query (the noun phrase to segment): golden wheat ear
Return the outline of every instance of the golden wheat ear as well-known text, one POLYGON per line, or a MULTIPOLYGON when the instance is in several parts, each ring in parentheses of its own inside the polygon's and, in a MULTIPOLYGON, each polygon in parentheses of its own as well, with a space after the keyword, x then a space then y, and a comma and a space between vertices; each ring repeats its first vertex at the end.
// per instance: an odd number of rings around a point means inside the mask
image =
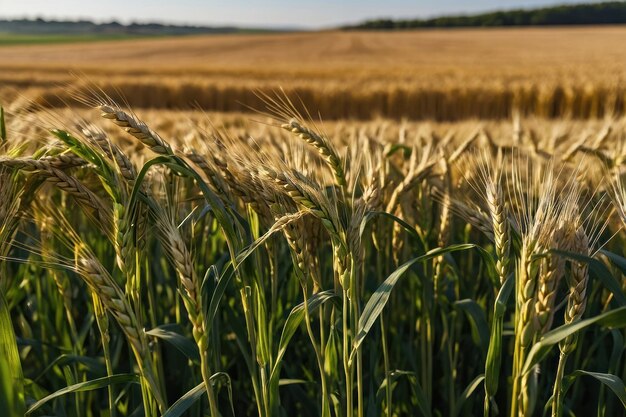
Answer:
POLYGON ((84 94, 80 92, 74 95, 74 100, 82 104, 99 111, 102 118, 110 121, 121 128, 157 154, 162 155, 173 155, 173 150, 169 143, 162 138, 158 133, 153 130, 132 111, 128 102, 120 105, 103 90, 95 86, 89 86, 84 94))
POLYGON ((260 92, 256 94, 265 104, 267 111, 261 113, 266 115, 273 119, 279 126, 295 135, 314 148, 329 167, 334 176, 336 183, 339 187, 346 187, 345 161, 340 156, 329 139, 313 122, 304 104, 300 101, 300 105, 305 108, 306 119, 297 108, 293 101, 282 91, 272 95, 260 92))

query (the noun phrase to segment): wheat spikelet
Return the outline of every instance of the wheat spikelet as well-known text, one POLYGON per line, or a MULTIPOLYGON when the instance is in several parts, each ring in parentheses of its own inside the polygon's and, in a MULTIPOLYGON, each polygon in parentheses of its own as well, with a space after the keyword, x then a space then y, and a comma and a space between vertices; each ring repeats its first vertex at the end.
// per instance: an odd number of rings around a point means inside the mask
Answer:
POLYGON ((524 239, 521 247, 518 270, 518 279, 517 304, 518 318, 516 324, 516 348, 517 358, 514 360, 520 368, 516 372, 517 383, 519 387, 519 391, 512 394, 517 396, 517 408, 519 417, 528 417, 532 412, 530 404, 530 375, 522 375, 520 370, 525 360, 528 350, 536 335, 539 325, 535 312, 535 295, 537 284, 536 274, 537 272, 532 260, 534 255, 542 252, 532 240, 524 239))
MULTIPOLYGON (((192 149, 191 151, 187 152, 185 156, 191 161, 198 166, 205 175, 216 192, 218 196, 224 199, 230 194, 224 179, 219 176, 217 169, 208 162, 208 158, 204 157, 192 149)), ((225 168, 230 178, 232 178, 232 174, 228 173, 227 168, 225 168)))
POLYGON ((165 400, 156 381, 147 341, 142 327, 123 293, 103 266, 87 248, 81 243, 75 243, 75 269, 90 287, 94 293, 113 316, 121 328, 134 353, 140 368, 142 376, 146 379, 151 388, 151 392, 162 411, 165 407, 165 400))
POLYGON ((446 197, 446 193, 436 186, 431 187, 431 196, 437 201, 449 205, 449 210, 454 214, 465 220, 480 231, 492 241, 495 241, 494 233, 491 220, 488 214, 477 207, 474 208, 469 206, 463 202, 453 198, 446 197))
POLYGON ((48 156, 37 159, 44 163, 46 163, 58 169, 63 170, 83 166, 85 166, 87 163, 84 159, 72 153, 64 153, 56 155, 48 156))
POLYGON ((186 245, 181 233, 171 218, 162 207, 157 206, 156 211, 153 211, 159 231, 159 238, 174 266, 181 285, 184 290, 183 301, 189 320, 192 325, 192 334, 200 353, 200 364, 202 376, 208 396, 212 415, 217 415, 215 393, 210 380, 213 374, 211 370, 208 356, 209 342, 207 331, 207 325, 203 309, 201 290, 201 285, 195 272, 191 254, 186 245))
MULTIPOLYGON (((273 217, 269 208, 272 200, 267 200, 254 175, 248 161, 234 157, 232 152, 226 152, 222 143, 222 138, 216 134, 212 139, 216 149, 211 151, 210 155, 204 156, 193 150, 189 150, 185 155, 188 159, 201 169, 212 188, 216 190, 218 197, 228 206, 234 206, 233 195, 255 212, 263 224, 269 227, 272 223, 273 217)), ((242 156, 250 149, 242 149, 242 156)), ((232 146, 243 146, 238 143, 232 146)))
POLYGON ((119 147, 110 141, 105 132, 93 125, 86 123, 82 123, 78 125, 79 130, 88 141, 95 145, 110 158, 114 162, 123 178, 128 182, 131 187, 133 186, 137 176, 137 174, 135 166, 119 147))
POLYGON ((350 222, 346 233, 349 252, 353 262, 359 269, 362 267, 365 255, 361 235, 361 224, 367 213, 367 204, 364 199, 360 199, 355 202, 350 215, 350 222))
MULTIPOLYGON (((588 264, 584 262, 572 261, 571 266, 571 272, 569 286, 570 288, 567 300, 567 305, 565 311, 565 323, 569 324, 574 322, 580 320, 585 310, 587 298, 588 264)), ((589 240, 583 227, 579 226, 575 233, 572 245, 572 250, 577 253, 587 256, 589 255, 589 240)), ((577 335, 571 335, 559 344, 562 353, 567 354, 571 352, 575 349, 577 342, 577 335)))
MULTIPOLYGON (((221 172, 223 180, 228 186, 229 190, 239 198, 243 202, 247 204, 251 204, 255 203, 253 196, 250 192, 250 185, 254 183, 253 175, 250 170, 243 167, 234 160, 226 158, 226 154, 222 156, 217 154, 213 156, 213 161, 217 167, 221 172)), ((216 180, 216 186, 221 187, 222 185, 221 181, 216 180)), ((201 164, 205 166, 209 166, 206 161, 202 161, 201 164)), ((195 161, 199 159, 194 156, 195 161)))
POLYGON ((116 260, 119 268, 123 275, 129 279, 133 276, 135 269, 135 252, 136 244, 133 231, 129 224, 130 220, 128 215, 128 211, 123 204, 114 203, 113 208, 113 227, 114 245, 116 253, 116 260))
POLYGON ((533 260, 533 256, 544 252, 536 243, 527 238, 522 244, 522 248, 520 252, 520 258, 518 270, 519 280, 518 307, 519 305, 520 316, 518 324, 520 331, 520 339, 522 348, 527 350, 534 338, 538 323, 534 314, 535 295, 537 286, 537 268, 533 260))
POLYGON ((296 119, 292 118, 289 122, 281 125, 282 128, 291 132, 297 135, 307 143, 315 148, 330 167, 335 177, 337 185, 342 186, 346 186, 346 180, 343 166, 341 160, 334 149, 330 145, 328 140, 314 131, 303 125, 296 119))
POLYGON ((139 357, 145 358, 147 354, 147 347, 143 331, 139 325, 137 320, 122 291, 115 283, 113 279, 91 252, 83 245, 77 244, 75 248, 75 268, 98 296, 120 325, 133 349, 139 357))
MULTIPOLYGON (((422 149, 421 155, 414 146, 411 151, 411 156, 408 163, 409 167, 407 174, 402 179, 394 188, 387 202, 385 211, 399 216, 401 211, 407 208, 401 204, 407 200, 409 201, 415 197, 411 195, 412 191, 417 188, 422 181, 432 172, 433 167, 437 164, 437 160, 434 154, 434 148, 431 141, 422 149)), ((401 238, 401 228, 399 224, 394 224, 392 232, 392 243, 394 260, 398 263, 404 242, 401 238)))
POLYGON ((510 258, 509 259, 510 241, 510 229, 509 222, 504 201, 504 195, 501 185, 497 184, 493 181, 489 181, 486 190, 486 198, 493 227, 493 233, 497 260, 496 261, 496 269, 502 286, 508 275, 510 258))
MULTIPOLYGON (((122 273, 127 279, 129 283, 134 279, 136 242, 135 234, 130 225, 132 215, 135 214, 140 217, 141 206, 135 208, 133 213, 129 212, 127 207, 130 190, 134 187, 137 176, 136 168, 126 154, 116 145, 110 141, 105 132, 93 125, 86 122, 81 122, 76 126, 89 145, 103 153, 106 157, 112 161, 122 179, 109 179, 120 185, 115 191, 115 200, 112 209, 113 242, 115 247, 117 264, 122 273)), ((151 193, 145 183, 141 183, 141 193, 146 196, 151 193)))
POLYGON ((0 164, 12 168, 30 171, 37 169, 43 169, 40 167, 48 167, 63 170, 86 165, 88 163, 78 156, 71 153, 63 154, 45 156, 37 159, 33 158, 20 158, 0 157, 0 164))
POLYGON ((369 185, 365 189, 361 198, 366 207, 366 211, 370 211, 371 212, 380 210, 381 208, 383 197, 383 192, 381 188, 380 179, 376 176, 369 185))
MULTIPOLYGON (((537 297, 535 307, 539 328, 538 334, 541 335, 549 330, 553 320, 556 296, 560 281, 564 274, 565 264, 565 258, 555 254, 550 254, 540 262, 539 281, 537 291, 537 297)), ((568 250, 570 235, 568 226, 562 223, 554 232, 552 247, 561 250, 568 250)))
POLYGON ((169 144, 153 131, 144 123, 131 114, 117 107, 106 104, 102 104, 97 107, 101 112, 101 117, 112 121, 151 149, 155 153, 163 155, 171 155, 173 152, 169 144))
POLYGON ((332 237, 338 237, 338 231, 336 217, 331 214, 330 206, 320 191, 316 189, 316 186, 301 175, 295 172, 278 172, 268 167, 263 167, 252 174, 257 176, 260 181, 269 181, 280 191, 284 193, 300 207, 311 213, 320 220, 331 234, 332 237))
POLYGON ((365 141, 367 145, 365 153, 370 156, 364 159, 363 174, 361 177, 363 180, 363 192, 361 197, 367 206, 367 211, 379 211, 383 209, 383 202, 385 195, 386 179, 388 175, 388 165, 382 152, 382 147, 371 145, 369 140, 365 141))
MULTIPOLYGON (((513 377, 513 408, 520 417, 532 416, 534 406, 532 402, 531 379, 536 377, 535 373, 522 374, 522 368, 531 345, 537 336, 540 326, 536 310, 537 290, 540 280, 539 274, 538 257, 545 255, 552 242, 553 232, 556 228, 564 206, 557 191, 558 180, 555 176, 551 164, 544 173, 538 172, 530 179, 523 176, 522 166, 515 165, 510 178, 512 183, 510 193, 513 197, 515 205, 514 218, 521 234, 522 244, 518 260, 516 282, 515 347, 513 377)), ((538 167, 526 166, 527 172, 538 167)), ((514 159, 514 164, 519 164, 520 160, 514 159)), ((571 197, 570 201, 577 201, 571 197)))
POLYGON ((88 208, 92 209, 97 219, 103 223, 103 230, 106 230, 106 225, 109 221, 107 215, 109 210, 99 197, 97 196, 77 179, 69 175, 62 170, 56 167, 54 163, 37 159, 20 158, 22 159, 5 159, 0 161, 0 165, 28 171, 36 171, 39 175, 44 177, 48 183, 50 183, 73 197, 80 203, 88 208))
MULTIPOLYGON (((317 276, 314 272, 314 262, 312 258, 312 252, 307 247, 307 243, 309 239, 309 235, 305 226, 304 219, 298 219, 298 221, 291 221, 289 217, 285 215, 284 204, 273 203, 270 208, 275 217, 276 222, 272 228, 278 228, 282 231, 290 249, 295 261, 294 264, 298 271, 299 276, 303 279, 307 277, 311 277, 318 288, 321 286, 317 276), (285 223, 284 226, 278 222, 285 223)), ((305 280, 301 285, 305 285, 305 280)))
POLYGON ((324 228, 330 236, 333 248, 334 269, 342 286, 347 285, 346 279, 349 274, 351 261, 348 245, 345 238, 345 233, 340 223, 338 214, 324 193, 320 190, 320 186, 294 170, 279 172, 269 167, 263 167, 249 171, 259 184, 264 184, 280 193, 284 194, 295 203, 298 208, 311 214, 320 221, 324 228))
POLYGON ((157 211, 152 213, 155 217, 159 232, 158 236, 161 243, 165 249, 176 271, 178 277, 186 295, 183 299, 188 316, 193 328, 193 336, 201 351, 205 352, 208 347, 204 320, 201 309, 202 304, 200 296, 200 286, 193 265, 191 255, 180 232, 170 217, 163 208, 157 208, 157 211))

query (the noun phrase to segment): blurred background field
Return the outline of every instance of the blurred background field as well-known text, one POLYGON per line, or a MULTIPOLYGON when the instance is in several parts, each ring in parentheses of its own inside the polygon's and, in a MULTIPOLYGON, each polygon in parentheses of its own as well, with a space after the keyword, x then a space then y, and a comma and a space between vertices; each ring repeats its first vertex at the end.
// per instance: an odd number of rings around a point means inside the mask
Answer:
POLYGON ((523 115, 546 117, 600 118, 606 115, 622 115, 625 109, 626 51, 626 28, 619 26, 596 27, 444 29, 397 32, 341 31, 259 34, 229 34, 90 42, 86 39, 76 43, 53 42, 54 37, 44 44, 0 46, 0 99, 3 103, 30 100, 47 107, 73 106, 72 97, 95 85, 115 98, 122 96, 135 108, 192 109, 227 112, 246 111, 261 104, 256 93, 275 91, 280 88, 301 98, 304 104, 326 119, 366 119, 374 117, 397 119, 451 121, 471 118, 508 119, 516 109, 523 115))

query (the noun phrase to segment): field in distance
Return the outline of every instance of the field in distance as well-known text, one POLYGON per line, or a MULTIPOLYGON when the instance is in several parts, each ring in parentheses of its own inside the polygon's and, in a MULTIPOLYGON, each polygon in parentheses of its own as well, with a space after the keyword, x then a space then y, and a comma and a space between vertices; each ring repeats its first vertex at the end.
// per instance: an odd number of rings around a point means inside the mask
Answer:
POLYGON ((36 35, 31 35, 4 33, 0 33, 0 46, 25 45, 45 45, 61 43, 93 42, 98 41, 107 41, 116 40, 131 39, 135 37, 124 35, 36 35))
POLYGON ((280 87, 298 94, 309 107, 319 110, 325 118, 369 118, 376 116, 397 118, 451 120, 470 118, 508 118, 513 107, 526 114, 550 117, 597 117, 609 112, 623 113, 626 94, 622 84, 626 74, 625 26, 551 28, 426 30, 402 32, 321 32, 253 35, 220 35, 64 44, 0 46, 0 101, 11 101, 20 95, 46 102, 51 106, 64 105, 72 93, 85 91, 87 83, 95 83, 111 94, 119 89, 134 107, 187 108, 194 105, 207 110, 240 111, 259 102, 254 91, 272 91, 280 87))

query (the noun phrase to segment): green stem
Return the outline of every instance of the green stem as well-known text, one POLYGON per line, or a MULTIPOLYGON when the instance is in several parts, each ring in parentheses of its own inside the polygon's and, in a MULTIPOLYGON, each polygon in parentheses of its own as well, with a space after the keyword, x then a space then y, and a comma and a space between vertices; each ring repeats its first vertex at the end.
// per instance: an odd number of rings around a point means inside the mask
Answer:
POLYGON ((426 337, 427 341, 426 348, 426 378, 424 387, 425 387, 427 401, 429 408, 432 403, 432 393, 433 371, 433 329, 432 322, 430 314, 426 321, 426 337))
POLYGON ((251 359, 251 363, 252 369, 250 369, 251 376, 253 383, 253 388, 257 405, 259 416, 263 417, 267 416, 264 404, 265 404, 264 396, 265 388, 263 385, 259 386, 259 365, 257 359, 257 354, 256 333, 254 327, 254 320, 251 314, 250 306, 248 300, 250 287, 243 286, 240 290, 240 295, 242 302, 247 331, 250 345, 251 359))
POLYGON ((158 416, 157 408, 162 414, 168 408, 164 398, 161 393, 159 386, 156 381, 152 367, 152 365, 149 361, 150 357, 145 357, 140 360, 143 361, 141 373, 143 378, 146 382, 145 384, 142 380, 142 391, 146 390, 143 394, 145 408, 150 411, 145 414, 148 416, 158 416))
POLYGON ((259 367, 260 371, 261 383, 263 391, 263 404, 265 416, 272 416, 272 409, 270 403, 270 391, 269 393, 270 388, 269 383, 267 378, 267 374, 265 366, 261 365, 259 367))
POLYGON ((357 413, 358 417, 363 417, 364 413, 363 385, 363 373, 362 358, 361 349, 359 348, 356 353, 357 367, 357 413))
POLYGON ((511 398, 510 417, 517 417, 518 413, 518 408, 521 372, 523 364, 521 337, 522 337, 522 326, 520 326, 521 314, 520 310, 523 293, 523 289, 521 283, 524 279, 527 269, 526 261, 527 257, 526 254, 527 252, 525 243, 521 250, 518 269, 515 278, 515 304, 514 327, 514 332, 515 336, 513 360, 512 377, 513 384, 511 394, 511 398))
MULTIPOLYGON (((201 371, 207 394, 209 405, 210 417, 218 417, 219 415, 217 401, 213 387, 210 380, 212 373, 209 364, 210 359, 207 351, 205 348, 204 352, 201 352, 201 371)), ((206 335, 203 337, 206 342, 206 335)))
MULTIPOLYGON (((146 281, 144 286, 147 288, 148 304, 149 307, 147 313, 149 316, 150 327, 155 328, 159 322, 156 314, 159 310, 153 290, 155 287, 152 281, 152 275, 148 264, 148 260, 146 257, 144 268, 146 281)), ((152 361, 156 366, 157 379, 160 384, 160 392, 166 393, 166 382, 164 366, 164 362, 162 358, 161 344, 156 344, 156 348, 154 349, 152 361)), ((135 277, 141 277, 141 253, 137 249, 135 252, 135 277)), ((141 310, 139 300, 136 306, 136 310, 141 310)), ((139 286, 139 281, 136 282, 139 286)))
POLYGON ((387 334, 385 321, 383 312, 380 317, 381 333, 381 341, 383 353, 384 366, 386 385, 385 389, 386 393, 386 413, 387 417, 391 417, 393 409, 392 404, 391 373, 389 359, 389 355, 387 345, 387 334))
POLYGON ((552 413, 552 417, 558 417, 562 416, 562 382, 564 374, 564 371, 568 355, 565 353, 561 352, 559 357, 559 361, 553 391, 552 413))
MULTIPOLYGON (((350 290, 352 294, 351 305, 352 306, 351 315, 352 334, 356 334, 360 317, 359 290, 359 276, 360 266, 354 262, 354 257, 351 257, 351 269, 350 290)), ((357 417, 363 417, 364 413, 363 384, 363 376, 362 353, 360 345, 357 349, 355 358, 356 360, 357 384, 357 417)))
POLYGON ((350 308, 348 298, 348 290, 344 288, 343 293, 342 326, 343 349, 343 363, 345 376, 346 394, 346 417, 354 417, 353 402, 353 386, 351 365, 349 361, 350 351, 348 319, 349 310, 350 308))
MULTIPOLYGON (((101 305, 99 300, 95 294, 92 294, 97 325, 100 332, 104 358, 107 375, 109 376, 114 374, 111 358, 110 345, 110 336, 108 326, 108 319, 106 313, 101 305)), ((110 384, 107 388, 108 394, 109 409, 110 417, 116 417, 115 396, 114 387, 110 384)))
MULTIPOLYGON (((109 341, 103 338, 102 341, 104 356, 106 371, 109 376, 114 374, 113 365, 112 365, 110 348, 109 341)), ((114 387, 109 384, 108 389, 109 403, 110 417, 116 417, 115 396, 114 387)))
POLYGON ((302 286, 304 297, 304 305, 306 328, 313 347, 320 374, 321 389, 322 393, 321 405, 322 409, 322 416, 326 417, 330 417, 330 403, 328 397, 328 392, 326 379, 324 369, 324 360, 323 351, 317 344, 313 330, 311 326, 311 318, 309 312, 307 291, 304 285, 302 286))
MULTIPOLYGON (((521 336, 516 338, 515 344, 514 357, 513 387, 512 391, 510 417, 517 417, 519 413, 521 391, 523 374, 522 376, 522 369, 525 359, 525 353, 522 345, 521 344, 521 336)), ((517 330, 515 334, 519 334, 517 330)))
POLYGON ((445 319, 448 315, 441 311, 441 318, 443 326, 443 332, 442 337, 448 338, 445 344, 447 346, 448 368, 449 375, 448 393, 448 406, 451 417, 455 415, 453 413, 455 408, 456 398, 455 385, 456 387, 456 376, 455 372, 456 368, 454 351, 455 347, 455 343, 452 336, 451 328, 454 328, 454 315, 450 316, 451 325, 449 326, 445 319))
MULTIPOLYGON (((422 386, 426 395, 426 385, 428 380, 427 371, 427 367, 426 363, 428 359, 427 358, 427 344, 428 342, 426 326, 427 317, 427 313, 423 312, 420 316, 419 320, 420 322, 420 362, 421 380, 422 386)), ((422 309, 424 307, 423 300, 422 301, 422 309)))
POLYGON ((513 384, 512 389, 511 396, 510 417, 516 417, 517 415, 518 389, 519 385, 517 364, 519 360, 518 356, 519 356, 518 352, 519 348, 517 340, 516 339, 514 351, 512 380, 513 384))

